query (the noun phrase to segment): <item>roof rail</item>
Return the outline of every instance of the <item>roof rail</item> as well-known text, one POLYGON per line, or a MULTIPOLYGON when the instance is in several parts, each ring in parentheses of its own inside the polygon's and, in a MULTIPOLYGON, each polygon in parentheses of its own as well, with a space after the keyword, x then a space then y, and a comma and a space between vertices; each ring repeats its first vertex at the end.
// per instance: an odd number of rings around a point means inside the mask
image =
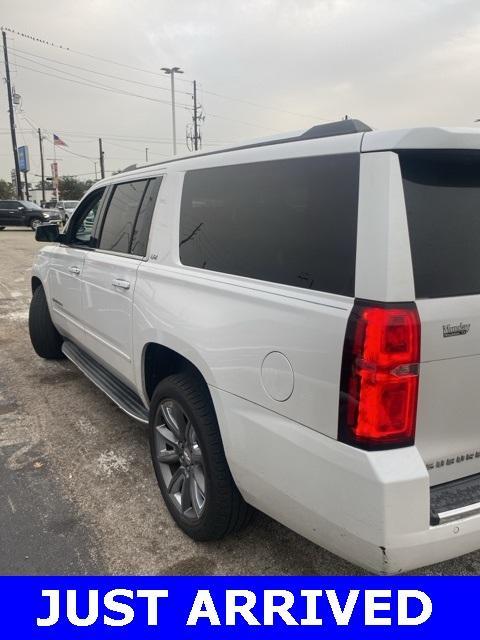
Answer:
POLYGON ((314 126, 299 137, 299 139, 308 139, 328 137, 358 133, 362 133, 372 131, 370 127, 361 121, 356 119, 346 119, 338 121, 314 126))
MULTIPOLYGON (((262 141, 249 143, 242 145, 200 153, 192 155, 177 157, 161 162, 157 162, 146 165, 144 163, 140 168, 145 168, 162 165, 188 159, 247 149, 281 144, 298 141, 361 133, 372 131, 370 127, 361 121, 356 119, 345 119, 338 121, 314 126, 301 134, 282 138, 270 139, 262 141)), ((131 170, 130 166, 121 173, 131 170)))

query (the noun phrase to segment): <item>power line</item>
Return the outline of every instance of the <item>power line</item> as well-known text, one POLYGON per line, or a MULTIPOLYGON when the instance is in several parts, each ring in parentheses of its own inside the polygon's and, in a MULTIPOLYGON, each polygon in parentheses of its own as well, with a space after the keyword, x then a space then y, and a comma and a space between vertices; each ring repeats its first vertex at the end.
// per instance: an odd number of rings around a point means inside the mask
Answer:
MULTIPOLYGON (((159 77, 163 77, 160 73, 125 64, 120 62, 76 50, 69 47, 54 43, 30 34, 22 33, 8 27, 1 27, 1 29, 5 31, 40 44, 46 45, 54 48, 73 53, 93 59, 105 62, 132 70, 150 74, 159 77)), ((186 79, 185 82, 189 82, 186 79)))
POLYGON ((328 121, 328 119, 318 117, 318 116, 304 114, 287 110, 281 108, 264 105, 240 98, 232 97, 221 94, 203 89, 202 90, 203 93, 217 97, 227 100, 236 102, 258 108, 266 110, 274 111, 304 118, 312 119, 316 121, 328 121))
MULTIPOLYGON (((98 71, 80 66, 58 61, 51 58, 28 52, 16 48, 15 53, 16 57, 30 62, 35 62, 40 65, 41 64, 30 58, 38 58, 59 65, 65 66, 109 78, 123 81, 138 85, 165 91, 169 91, 168 87, 163 87, 159 85, 155 85, 98 71), (31 57, 25 57, 17 52, 19 52, 31 57)), ((230 96, 207 90, 202 87, 202 93, 240 104, 245 104, 253 107, 259 109, 281 113, 317 121, 327 121, 327 119, 310 114, 304 114, 276 107, 265 105, 240 98, 230 96)), ((176 90, 176 93, 190 96, 192 94, 188 91, 176 90)), ((45 65, 41 65, 47 68, 52 68, 45 65)))
MULTIPOLYGON (((153 102, 170 105, 170 103, 160 99, 154 98, 107 86, 98 84, 88 80, 84 82, 68 77, 57 76, 57 75, 47 72, 17 64, 18 67, 55 78, 73 83, 98 89, 112 93, 116 93, 122 95, 126 95, 145 99, 153 102)), ((248 122, 217 114, 209 113, 209 117, 217 118, 236 123, 257 128, 267 129, 270 131, 278 132, 278 130, 259 123, 248 122)), ((191 106, 179 104, 178 107, 191 111, 191 106)), ((57 70, 55 71, 66 74, 69 73, 57 70)), ((67 74, 71 76, 73 74, 67 74)))
MULTIPOLYGON (((74 79, 73 74, 68 74, 72 77, 64 77, 37 69, 18 64, 17 65, 18 67, 24 69, 37 73, 73 83, 99 89, 107 92, 136 97, 158 103, 170 105, 171 104, 167 101, 143 95, 138 94, 117 88, 99 84, 84 78, 81 79, 87 81, 85 82, 74 79)), ((190 110, 190 106, 181 104, 180 107, 185 109, 190 110)), ((67 73, 60 70, 54 69, 59 73, 67 74, 67 73)))
MULTIPOLYGON (((59 65, 65 66, 109 78, 144 86, 169 92, 169 88, 140 81, 105 73, 80 66, 58 61, 50 58, 27 52, 17 48, 15 49, 16 57, 31 62, 36 62, 37 64, 41 64, 30 58, 38 58, 59 65), (26 57, 23 55, 19 55, 18 52, 25 54, 30 57, 26 57)), ((186 91, 177 90, 177 93, 179 93, 190 96, 191 94, 186 91)), ((47 67, 47 65, 41 65, 47 67)))

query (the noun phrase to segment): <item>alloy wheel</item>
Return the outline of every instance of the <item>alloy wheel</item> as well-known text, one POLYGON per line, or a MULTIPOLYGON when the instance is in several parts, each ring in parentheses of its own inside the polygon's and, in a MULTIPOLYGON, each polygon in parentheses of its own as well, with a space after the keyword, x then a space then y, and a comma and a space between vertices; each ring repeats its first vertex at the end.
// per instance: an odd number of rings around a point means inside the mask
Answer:
POLYGON ((191 520, 198 520, 204 511, 206 502, 206 491, 205 472, 203 456, 194 426, 178 401, 171 399, 163 399, 160 404, 157 413, 154 430, 154 453, 165 485, 169 500, 183 516, 191 520))

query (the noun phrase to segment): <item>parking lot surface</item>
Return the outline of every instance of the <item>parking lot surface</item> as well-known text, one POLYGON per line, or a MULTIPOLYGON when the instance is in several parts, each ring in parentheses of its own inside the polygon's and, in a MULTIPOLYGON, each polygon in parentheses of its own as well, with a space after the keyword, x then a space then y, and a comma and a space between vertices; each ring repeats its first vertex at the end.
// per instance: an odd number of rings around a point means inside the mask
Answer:
MULTIPOLYGON (((323 574, 361 574, 361 570, 304 539, 260 513, 247 529, 220 542, 196 544, 175 527, 161 499, 150 461, 146 428, 125 415, 68 361, 46 361, 37 357, 30 344, 28 333, 31 264, 38 248, 31 230, 11 230, 0 233, 0 574, 266 574, 270 575, 323 574)), ((415 572, 421 574, 480 574, 480 551, 466 556, 415 572)))

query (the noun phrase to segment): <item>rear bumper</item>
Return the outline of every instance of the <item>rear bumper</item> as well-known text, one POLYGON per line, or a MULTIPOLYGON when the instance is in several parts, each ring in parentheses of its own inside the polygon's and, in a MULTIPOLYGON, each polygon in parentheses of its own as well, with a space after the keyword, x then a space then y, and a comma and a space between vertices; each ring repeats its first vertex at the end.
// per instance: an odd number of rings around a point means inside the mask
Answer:
POLYGON ((480 514, 452 522, 430 526, 430 489, 427 469, 417 449, 413 447, 388 451, 369 452, 353 448, 231 394, 211 388, 212 397, 217 411, 227 458, 236 483, 245 499, 251 504, 305 537, 338 555, 375 573, 394 574, 455 557, 480 548, 480 514))

